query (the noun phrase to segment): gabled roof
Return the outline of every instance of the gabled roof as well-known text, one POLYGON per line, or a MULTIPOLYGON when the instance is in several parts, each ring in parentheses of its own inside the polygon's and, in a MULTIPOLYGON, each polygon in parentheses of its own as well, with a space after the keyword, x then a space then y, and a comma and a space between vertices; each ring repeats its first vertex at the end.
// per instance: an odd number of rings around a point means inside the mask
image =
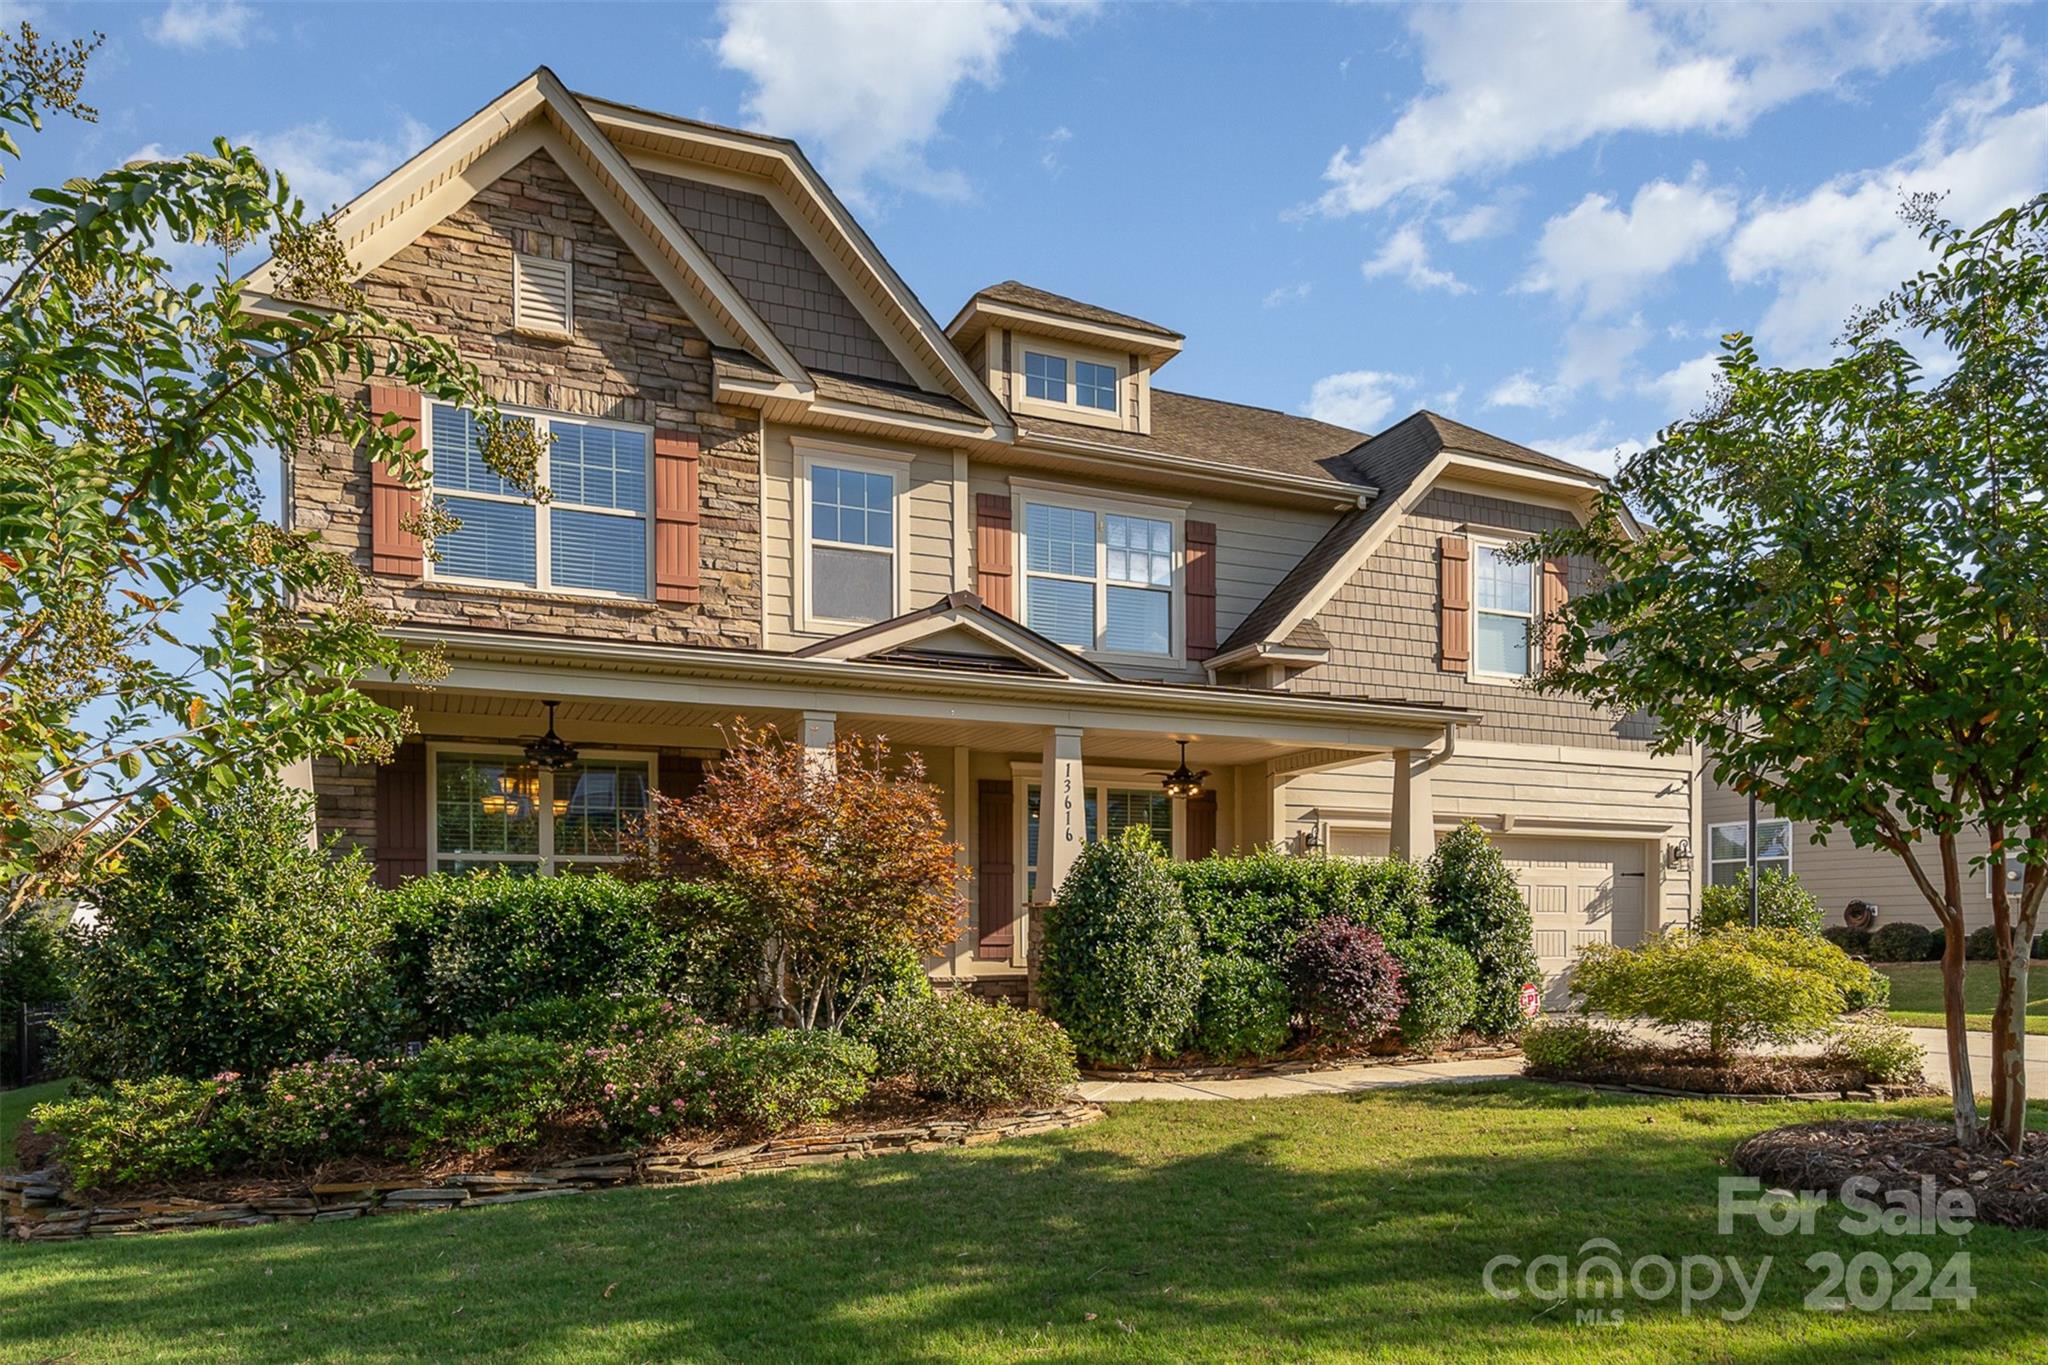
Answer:
POLYGON ((957 590, 922 608, 795 650, 795 657, 849 660, 983 672, 999 671, 1037 674, 1075 681, 1121 682, 1119 676, 1009 617, 988 609, 975 593, 957 590))
POLYGON ((1024 284, 1014 279, 979 290, 972 298, 1005 303, 1070 319, 1142 332, 1177 341, 1185 339, 1183 334, 1151 322, 1024 284))
POLYGON ((1354 430, 1284 412, 1179 393, 1154 387, 1151 394, 1151 433, 1117 431, 1031 415, 1018 417, 1021 439, 1042 436, 1143 453, 1172 455, 1200 461, 1332 482, 1339 494, 1369 493, 1378 483, 1367 473, 1360 455, 1369 437, 1354 430))
POLYGON ((1236 626, 1209 663, 1213 667, 1240 652, 1255 652, 1288 638, 1340 587, 1445 470, 1465 463, 1477 470, 1504 465, 1529 471, 1531 477, 1565 481, 1589 493, 1606 485, 1604 476, 1427 411, 1418 411, 1357 448, 1350 457, 1360 473, 1379 487, 1380 494, 1370 505, 1345 513, 1236 626))

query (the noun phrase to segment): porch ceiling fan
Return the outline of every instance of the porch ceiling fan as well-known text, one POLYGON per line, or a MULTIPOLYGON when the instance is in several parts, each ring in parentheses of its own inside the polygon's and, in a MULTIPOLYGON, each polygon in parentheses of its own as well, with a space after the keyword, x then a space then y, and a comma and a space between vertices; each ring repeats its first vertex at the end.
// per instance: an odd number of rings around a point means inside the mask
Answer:
POLYGON ((555 711, 558 704, 557 700, 547 700, 543 704, 548 710, 548 725, 546 734, 528 742, 524 747, 524 755, 529 762, 543 769, 559 769, 576 763, 579 750, 558 736, 555 727, 555 711))
POLYGON ((1188 799, 1199 797, 1202 793, 1202 779, 1209 775, 1209 770, 1191 771, 1187 765, 1186 756, 1187 740, 1179 740, 1180 760, 1177 768, 1170 772, 1155 770, 1147 774, 1162 777, 1162 789, 1172 799, 1188 799))

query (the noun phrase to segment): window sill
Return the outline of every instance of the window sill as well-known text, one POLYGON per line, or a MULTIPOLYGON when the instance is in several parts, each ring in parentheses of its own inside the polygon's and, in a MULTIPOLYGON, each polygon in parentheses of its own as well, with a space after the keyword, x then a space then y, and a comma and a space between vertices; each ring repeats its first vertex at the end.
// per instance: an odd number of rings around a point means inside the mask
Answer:
POLYGON ((514 335, 524 340, 546 344, 565 345, 575 340, 573 332, 520 326, 515 326, 511 329, 514 335))
POLYGON ((1468 674, 1468 681, 1474 685, 1516 687, 1527 684, 1534 675, 1528 674, 1519 675, 1473 672, 1468 674))
POLYGON ((481 598, 573 605, 584 607, 599 605, 640 613, 652 613, 663 609, 660 603, 648 600, 598 594, 543 590, 514 586, 498 586, 452 582, 422 577, 416 585, 422 591, 439 596, 481 598))

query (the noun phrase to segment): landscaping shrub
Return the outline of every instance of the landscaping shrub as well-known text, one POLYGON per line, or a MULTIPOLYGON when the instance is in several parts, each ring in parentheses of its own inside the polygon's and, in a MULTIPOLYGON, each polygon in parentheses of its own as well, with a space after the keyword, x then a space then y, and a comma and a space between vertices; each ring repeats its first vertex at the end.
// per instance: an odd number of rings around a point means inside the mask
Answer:
POLYGON ((1965 958, 1970 961, 1996 961, 1998 954, 1998 948, 1995 926, 1986 925, 1970 932, 1965 941, 1965 958))
POLYGON ((1872 933, 1869 943, 1869 957, 1873 962, 1890 963, 1920 961, 1929 959, 1930 933, 1924 926, 1904 921, 1882 925, 1872 933))
POLYGON ((1787 1043, 1813 1036, 1830 1026, 1844 1009, 1843 991, 1826 971, 1792 958, 1787 944, 1794 940, 1819 947, 1854 966, 1837 948, 1793 931, 1736 928, 1703 935, 1676 930, 1631 948, 1596 943, 1583 950, 1571 976, 1572 988, 1589 1010, 1620 1018, 1640 1016, 1699 1038, 1718 1061, 1733 1049, 1764 1042, 1787 1043))
POLYGON ((1820 934, 1824 939, 1854 956, 1869 956, 1873 930, 1839 925, 1824 928, 1820 934))
POLYGON ((266 1162, 304 1164, 360 1155, 373 1149, 385 1092, 390 1082, 390 1064, 339 1056, 301 1063, 278 1070, 265 1079, 255 1100, 251 1126, 253 1155, 266 1162))
POLYGON ((1946 927, 1936 926, 1929 930, 1928 946, 1925 960, 1938 961, 1945 955, 1947 936, 1946 927))
POLYGON ((94 1189, 151 1184, 207 1175, 245 1163, 252 1149, 249 1107, 239 1075, 225 1073, 201 1080, 164 1076, 141 1081, 117 1080, 106 1091, 35 1106, 30 1115, 40 1131, 56 1139, 56 1153, 78 1189, 94 1189))
POLYGON ((566 1041, 608 1041, 621 1034, 656 1032, 694 1016, 694 1012, 681 1008, 674 1002, 644 995, 587 994, 548 996, 490 1017, 478 1031, 485 1033, 510 1033, 566 1041))
POLYGON ((59 1031, 64 1059, 73 1074, 100 1081, 172 1075, 195 1079, 227 1070, 255 1074, 338 1050, 360 1055, 382 1051, 394 1002, 384 956, 390 928, 361 857, 309 848, 310 799, 267 780, 248 784, 191 818, 165 817, 130 845, 123 870, 105 875, 87 892, 98 913, 98 929, 79 937, 71 1009, 59 1031))
POLYGON ((1890 979, 1825 940, 1791 928, 1744 931, 1753 950, 1782 963, 1820 974, 1839 992, 1845 1013, 1885 1006, 1890 1000, 1890 979))
POLYGON ((1472 954, 1449 940, 1434 936, 1396 941, 1390 946, 1401 968, 1402 985, 1408 999, 1395 1022, 1407 1046, 1426 1051, 1457 1036, 1473 1015, 1478 987, 1478 968, 1472 954))
POLYGON ((868 1043, 840 1034, 818 1031, 781 1029, 758 1034, 733 1034, 708 1043, 695 1054, 694 1065, 703 1071, 704 1094, 693 1116, 706 1126, 769 1133, 794 1125, 821 1121, 864 1098, 875 1072, 876 1052, 868 1043))
POLYGON ((876 1049, 876 1075, 907 1077, 918 1095, 939 1102, 981 1108, 1016 1105, 1046 1106, 1056 1103, 1078 1079, 1074 1046, 1060 1027, 1048 1017, 962 994, 903 996, 879 1004, 866 1019, 861 1035, 876 1049))
POLYGON ((1202 959, 1202 987, 1192 1042, 1196 1051, 1218 1061, 1269 1057, 1281 1051, 1289 1040, 1291 1003, 1287 984, 1279 973, 1262 962, 1244 956, 1228 955, 1202 959))
POLYGON ((1511 1036, 1526 1024, 1521 998, 1525 987, 1539 981, 1540 973, 1533 946, 1533 923, 1526 903, 1499 854, 1476 824, 1467 822, 1445 836, 1428 862, 1427 881, 1437 934, 1466 951, 1475 963, 1476 979, 1473 1003, 1468 1016, 1458 1022, 1489 1036, 1511 1036))
POLYGON ((1519 1041, 1528 1070, 1535 1074, 1569 1077, 1600 1069, 1613 1061, 1625 1047, 1627 1040, 1616 1030, 1582 1018, 1547 1018, 1533 1025, 1522 1033, 1519 1041))
POLYGON ((572 1096, 574 1050, 557 1041, 507 1033, 482 1035, 460 1035, 434 1040, 397 1070, 383 1098, 381 1122, 415 1159, 443 1150, 477 1153, 504 1147, 528 1147, 538 1141, 544 1125, 564 1108, 572 1096))
POLYGON ((2035 960, 2048 959, 2048 931, 2044 931, 2034 938, 2031 948, 2030 957, 2035 960))
POLYGON ((1903 1027, 1886 1021, 1859 1021, 1843 1028, 1831 1038, 1823 1054, 1823 1060, 1832 1065, 1858 1068, 1872 1081, 1883 1084, 1907 1084, 1924 1080, 1925 1053, 1903 1027))
POLYGON ((1169 1055, 1180 1050, 1193 1023, 1201 985, 1197 935, 1182 902, 1180 888, 1144 830, 1087 845, 1046 915, 1040 977, 1046 1011, 1064 1027, 1082 1058, 1114 1065, 1133 1065, 1153 1055, 1169 1055))
POLYGON ((420 877, 382 895, 393 922, 393 972, 416 1034, 433 1037, 480 1031, 494 1016, 568 994, 585 999, 604 996, 685 996, 698 1011, 726 1018, 748 986, 754 965, 751 955, 739 958, 711 933, 692 933, 692 909, 725 897, 709 887, 626 881, 604 874, 522 878, 495 872, 420 877))
POLYGON ((707 1119, 709 1087, 702 1061, 706 1049, 724 1041, 718 1032, 702 1027, 695 1018, 684 1017, 650 1029, 622 1021, 609 1038, 590 1044, 575 1055, 571 1097, 575 1107, 588 1107, 607 1137, 641 1145, 707 1119))
MULTIPOLYGON (((1821 907, 1793 875, 1769 868, 1758 879, 1758 927, 1789 929, 1808 934, 1820 934, 1824 918, 1821 907)), ((1735 884, 1709 885, 1702 889, 1698 928, 1708 932, 1725 927, 1749 927, 1748 872, 1746 868, 1741 871, 1735 884)))
POLYGON ((1318 921, 1298 937, 1288 959, 1287 976, 1295 1007, 1315 1037, 1365 1043, 1381 1035, 1394 1023, 1409 1000, 1400 980, 1400 966, 1377 932, 1334 916, 1318 921))
POLYGON ((1291 857, 1267 847, 1253 854, 1168 864, 1199 937, 1203 956, 1244 956, 1276 968, 1284 964, 1295 937, 1309 925, 1332 915, 1373 928, 1387 938, 1424 931, 1432 915, 1421 868, 1397 859, 1358 861, 1326 857, 1291 857))

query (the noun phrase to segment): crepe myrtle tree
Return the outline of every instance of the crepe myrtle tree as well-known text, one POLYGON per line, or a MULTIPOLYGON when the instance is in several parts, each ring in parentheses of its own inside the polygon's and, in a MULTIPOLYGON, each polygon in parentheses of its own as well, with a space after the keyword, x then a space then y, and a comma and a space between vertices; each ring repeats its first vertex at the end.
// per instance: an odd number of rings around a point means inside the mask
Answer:
MULTIPOLYGON (((449 347, 369 309, 335 237, 249 149, 218 141, 210 151, 141 162, 36 191, 0 213, 0 888, 0 917, 85 878, 164 810, 192 811, 246 770, 332 754, 368 761, 388 754, 408 722, 351 685, 373 668, 431 674, 432 660, 405 656, 386 638, 350 559, 264 516, 257 471, 279 451, 320 441, 360 449, 413 485, 424 478, 408 427, 367 413, 353 395, 373 375, 484 412, 486 461, 530 490, 540 446, 529 424, 499 423, 477 373, 449 347), (267 241, 289 303, 255 309, 231 273, 235 248, 267 241), (198 282, 183 282, 171 254, 218 260, 198 282)), ((18 151, 10 130, 38 130, 45 111, 93 118, 79 97, 94 39, 51 46, 28 23, 0 41, 0 176, 18 151)), ((453 522, 425 511, 416 527, 427 540, 453 522)))
POLYGON ((1725 338, 1720 382, 1704 408, 1626 463, 1589 524, 1541 538, 1530 554, 1585 554, 1608 566, 1603 580, 1542 624, 1552 644, 1538 685, 1659 721, 1666 751, 1700 743, 1711 756, 1715 777, 1784 814, 1897 856, 1947 932, 1942 981, 1957 1137, 2018 1152, 2024 1126, 2028 947, 2048 882, 2048 194, 1965 232, 1941 217, 1931 199, 1907 201, 1929 256, 1925 269, 1852 318, 1827 365, 1790 370, 1762 364, 1749 336, 1725 338), (1964 1014, 1964 907, 1985 894, 1986 870, 2017 862, 2024 871, 2015 889, 2002 874, 1988 876, 1999 980, 1988 1126, 1973 1096, 1964 1014), (1988 839, 1989 857, 1965 858, 1964 838, 1988 839))

